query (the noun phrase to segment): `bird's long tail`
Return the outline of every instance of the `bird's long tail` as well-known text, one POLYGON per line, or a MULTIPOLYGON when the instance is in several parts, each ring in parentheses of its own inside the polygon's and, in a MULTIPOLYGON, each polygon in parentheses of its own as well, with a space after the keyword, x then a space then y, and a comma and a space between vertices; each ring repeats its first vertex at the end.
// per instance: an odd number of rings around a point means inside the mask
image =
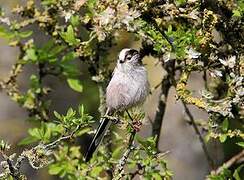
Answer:
POLYGON ((111 124, 111 119, 110 121, 107 117, 103 118, 96 132, 88 149, 85 155, 85 161, 88 162, 92 157, 94 152, 95 152, 102 141, 108 128, 109 128, 111 124))

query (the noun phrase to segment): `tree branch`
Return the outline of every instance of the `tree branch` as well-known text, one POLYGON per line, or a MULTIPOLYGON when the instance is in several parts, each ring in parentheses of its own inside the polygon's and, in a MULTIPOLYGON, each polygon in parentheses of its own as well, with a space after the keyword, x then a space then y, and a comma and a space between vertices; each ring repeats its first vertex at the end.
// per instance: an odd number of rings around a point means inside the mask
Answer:
POLYGON ((212 170, 213 168, 214 170, 214 163, 207 149, 207 147, 205 143, 204 139, 201 134, 197 126, 193 116, 185 103, 185 102, 182 101, 182 103, 184 107, 185 111, 188 116, 193 127, 200 141, 201 145, 206 157, 208 164, 212 170))
MULTIPOLYGON (((4 167, 5 171, 10 171, 8 172, 4 172, 0 174, 0 177, 4 177, 9 174, 11 176, 15 179, 19 180, 23 179, 24 175, 20 173, 20 168, 23 161, 23 160, 27 158, 30 165, 35 169, 39 169, 43 167, 48 163, 47 159, 44 158, 45 154, 46 156, 51 155, 50 150, 57 146, 61 141, 64 141, 73 137, 74 135, 81 127, 79 124, 69 135, 61 137, 54 141, 48 144, 39 144, 36 146, 28 150, 24 150, 18 157, 15 163, 14 163, 13 159, 14 155, 7 156, 2 151, 1 154, 6 162, 4 167), (37 164, 39 165, 34 165, 37 164)), ((1 162, 2 167, 4 163, 1 162)))
POLYGON ((153 136, 157 136, 156 143, 156 145, 158 148, 161 131, 161 130, 163 119, 165 112, 167 99, 169 90, 172 85, 172 80, 174 76, 174 70, 175 62, 173 61, 169 61, 165 63, 163 63, 163 68, 166 70, 167 74, 163 79, 161 85, 161 89, 160 93, 155 117, 153 122, 152 129, 152 134, 153 136))
POLYGON ((240 160, 241 160, 241 164, 244 160, 244 150, 241 151, 237 154, 232 157, 232 158, 227 161, 221 166, 219 167, 214 171, 211 173, 218 175, 216 174, 220 174, 223 170, 224 168, 228 168, 227 169, 231 167, 233 165, 240 160))
POLYGON ((166 105, 168 94, 169 89, 170 89, 168 77, 164 78, 161 85, 161 91, 159 96, 158 103, 156 111, 156 113, 152 126, 152 134, 153 136, 157 136, 156 143, 157 147, 158 147, 161 131, 162 124, 164 115, 165 113, 166 105))
POLYGON ((127 149, 124 153, 122 157, 119 161, 119 162, 116 167, 115 172, 115 176, 114 176, 116 180, 121 179, 123 175, 124 167, 130 154, 134 148, 135 148, 133 144, 134 144, 134 139, 136 134, 136 130, 133 130, 130 135, 130 136, 127 149))
POLYGON ((72 131, 70 135, 65 136, 61 137, 53 142, 45 145, 44 147, 49 150, 50 149, 51 149, 56 146, 56 145, 62 141, 69 139, 71 139, 74 135, 81 127, 79 124, 75 129, 75 130, 72 131))

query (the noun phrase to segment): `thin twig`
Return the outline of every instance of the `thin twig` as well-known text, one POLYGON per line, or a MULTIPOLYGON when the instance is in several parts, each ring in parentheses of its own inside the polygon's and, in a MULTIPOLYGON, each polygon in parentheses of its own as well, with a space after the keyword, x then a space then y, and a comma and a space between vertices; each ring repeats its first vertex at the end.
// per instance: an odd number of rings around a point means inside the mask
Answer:
POLYGON ((154 16, 154 12, 152 11, 148 12, 144 12, 144 15, 143 13, 142 18, 154 27, 166 40, 170 45, 173 51, 175 51, 175 49, 174 45, 172 41, 167 35, 159 26, 157 23, 154 18, 151 18, 154 16))
POLYGON ((184 107, 185 111, 189 118, 196 133, 200 141, 202 148, 204 152, 209 165, 211 169, 214 169, 214 163, 209 153, 203 137, 202 136, 197 126, 193 116, 185 103, 185 102, 182 101, 182 103, 184 107))
POLYGON ((229 169, 227 168, 229 168, 233 165, 240 160, 242 161, 242 162, 239 163, 242 163, 244 161, 243 159, 244 157, 244 150, 242 150, 242 151, 235 155, 230 159, 227 161, 221 166, 216 169, 213 173, 216 174, 220 174, 223 170, 225 168, 229 169))
POLYGON ((122 157, 116 167, 115 174, 115 176, 114 176, 116 180, 121 179, 123 175, 122 176, 124 169, 124 167, 130 154, 134 148, 135 148, 133 144, 134 144, 134 139, 136 134, 136 130, 133 130, 130 135, 130 136, 127 149, 124 153, 122 157))
MULTIPOLYGON (((3 167, 4 169, 8 169, 9 171, 9 175, 13 177, 16 180, 20 180, 21 178, 21 174, 19 170, 20 168, 21 167, 17 166, 17 162, 14 166, 14 163, 11 157, 9 156, 8 156, 2 152, 0 153, 5 160, 6 160, 7 166, 8 167, 3 167)), ((1 178, 5 176, 6 175, 5 173, 1 173, 0 176, 1 178)))
MULTIPOLYGON (((15 163, 11 160, 10 156, 8 156, 3 153, 1 153, 3 157, 6 161, 8 165, 9 171, 10 169, 10 174, 13 178, 18 180, 19 178, 20 180, 23 175, 20 172, 20 168, 23 160, 26 158, 29 158, 26 156, 26 152, 30 152, 33 151, 33 152, 41 146, 43 150, 47 151, 55 147, 59 143, 62 141, 72 138, 74 135, 81 127, 82 126, 78 125, 77 126, 69 135, 65 136, 59 138, 53 142, 45 145, 42 145, 40 144, 28 150, 24 150, 21 154, 17 159, 15 163)), ((31 164, 33 168, 34 166, 33 162, 28 161, 31 164)), ((36 167, 37 170, 40 167, 36 167)))
POLYGON ((48 150, 53 148, 54 147, 59 143, 62 141, 69 139, 71 139, 74 135, 81 127, 79 124, 75 129, 75 130, 72 131, 71 134, 70 134, 66 136, 61 137, 53 142, 48 144, 44 146, 46 150, 47 149, 48 150))
MULTIPOLYGON (((126 150, 116 166, 115 172, 115 176, 114 176, 116 180, 121 179, 123 175, 124 167, 130 154, 135 147, 134 146, 134 141, 136 133, 137 132, 136 129, 133 128, 133 129, 130 135, 130 138, 129 138, 127 150, 126 150)), ((133 123, 133 119, 132 117, 128 111, 127 109, 126 112, 133 123)))

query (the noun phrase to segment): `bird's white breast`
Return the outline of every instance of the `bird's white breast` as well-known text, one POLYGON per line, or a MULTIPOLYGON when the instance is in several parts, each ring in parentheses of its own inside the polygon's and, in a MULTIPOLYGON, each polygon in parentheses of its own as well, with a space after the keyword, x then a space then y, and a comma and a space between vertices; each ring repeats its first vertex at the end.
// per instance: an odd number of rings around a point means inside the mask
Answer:
POLYGON ((114 74, 107 88, 106 97, 106 99, 107 107, 113 110, 120 111, 136 105, 145 101, 147 95, 149 91, 149 84, 148 82, 146 69, 142 66, 135 68, 131 71, 126 73, 117 69, 115 69, 114 74))

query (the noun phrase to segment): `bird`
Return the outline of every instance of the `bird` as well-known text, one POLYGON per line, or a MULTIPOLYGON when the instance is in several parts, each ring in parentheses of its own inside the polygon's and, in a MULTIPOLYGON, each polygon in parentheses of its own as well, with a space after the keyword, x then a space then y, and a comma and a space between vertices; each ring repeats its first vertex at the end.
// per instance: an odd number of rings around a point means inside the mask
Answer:
POLYGON ((112 123, 112 121, 107 117, 112 115, 117 112, 122 112, 127 110, 133 107, 141 104, 145 101, 147 96, 149 93, 149 83, 148 78, 147 71, 142 62, 142 58, 141 54, 137 50, 129 48, 123 48, 120 52, 117 59, 117 63, 115 68, 111 79, 106 89, 106 107, 107 109, 104 117, 102 118, 97 130, 88 148, 84 157, 86 163, 90 160, 105 136, 106 132, 112 123))

